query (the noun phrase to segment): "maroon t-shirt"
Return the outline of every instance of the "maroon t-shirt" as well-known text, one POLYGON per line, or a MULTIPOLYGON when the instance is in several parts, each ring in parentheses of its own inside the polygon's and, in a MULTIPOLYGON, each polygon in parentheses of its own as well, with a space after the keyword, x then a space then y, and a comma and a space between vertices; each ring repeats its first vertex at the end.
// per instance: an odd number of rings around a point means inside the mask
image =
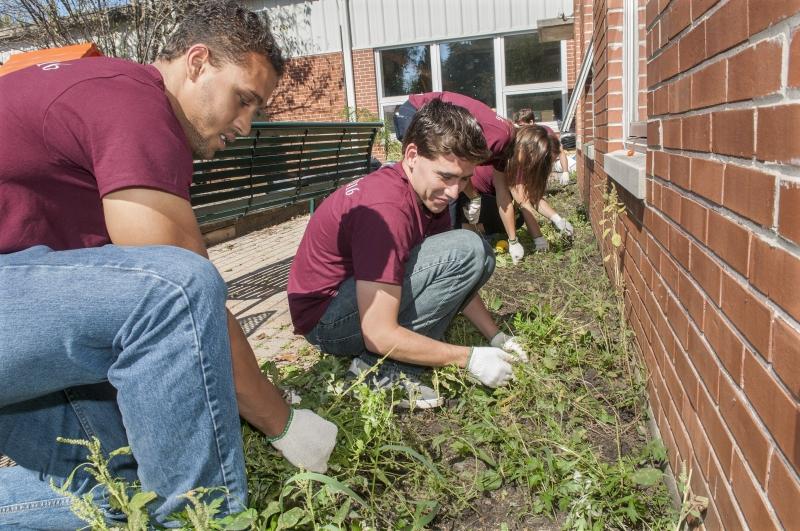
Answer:
POLYGON ((481 194, 490 195, 495 195, 495 188, 493 180, 493 166, 477 166, 474 170, 471 179, 471 183, 476 191, 477 191, 481 194))
POLYGON ((162 78, 156 68, 114 58, 94 57, 29 67, 0 77, 0 224, 0 253, 10 253, 41 244, 59 250, 100 246, 110 242, 103 214, 101 198, 110 192, 129 187, 145 187, 165 191, 187 199, 192 172, 192 155, 187 139, 167 99, 162 78))
POLYGON ((513 137, 513 125, 509 121, 498 115, 489 107, 482 102, 461 94, 450 92, 429 92, 431 93, 416 94, 409 96, 409 101, 414 108, 418 109, 433 99, 439 99, 467 109, 478 122, 482 129, 488 147, 492 153, 492 157, 483 164, 490 164, 500 171, 504 171, 506 162, 503 154, 513 137))
POLYGON ((326 199, 311 217, 290 270, 287 291, 290 312, 296 333, 305 335, 314 328, 323 315, 342 282, 351 277, 359 280, 401 285, 410 251, 428 236, 443 232, 451 228, 448 209, 439 214, 433 214, 421 205, 400 163, 380 169, 339 189, 326 199))

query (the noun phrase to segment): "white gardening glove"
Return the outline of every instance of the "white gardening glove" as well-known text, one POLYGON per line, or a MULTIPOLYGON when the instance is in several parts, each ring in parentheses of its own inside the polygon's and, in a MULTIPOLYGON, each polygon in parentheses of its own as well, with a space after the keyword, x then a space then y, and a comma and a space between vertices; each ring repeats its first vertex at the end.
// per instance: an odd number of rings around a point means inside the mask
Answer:
POLYGON ((308 409, 290 409, 290 416, 284 432, 276 438, 270 441, 275 448, 282 452, 284 458, 297 467, 302 467, 313 472, 323 473, 327 471, 328 461, 336 442, 336 438, 338 430, 337 426, 308 409))
POLYGON ((511 362, 515 361, 516 357, 499 348, 493 347, 472 347, 467 364, 467 370, 483 384, 493 388, 506 385, 513 377, 511 362))
POLYGON ((535 251, 538 252, 546 252, 549 248, 549 243, 543 235, 534 239, 535 251))
POLYGON ((559 214, 555 214, 550 220, 551 222, 562 234, 567 236, 571 238, 574 234, 574 229, 572 225, 566 220, 562 218, 559 214))
POLYGON ((525 253, 522 244, 518 240, 514 239, 508 239, 509 247, 509 253, 511 256, 513 263, 516 264, 522 259, 525 253))
POLYGON ((560 173, 559 180, 559 184, 563 186, 569 184, 570 180, 570 176, 568 172, 564 171, 560 173))
POLYGON ((500 331, 492 338, 490 343, 492 347, 499 348, 517 357, 521 361, 528 362, 529 360, 525 351, 514 336, 508 335, 500 331))
POLYGON ((464 206, 462 210, 465 217, 470 224, 474 224, 478 223, 480 217, 481 203, 481 196, 479 195, 471 200, 464 206))

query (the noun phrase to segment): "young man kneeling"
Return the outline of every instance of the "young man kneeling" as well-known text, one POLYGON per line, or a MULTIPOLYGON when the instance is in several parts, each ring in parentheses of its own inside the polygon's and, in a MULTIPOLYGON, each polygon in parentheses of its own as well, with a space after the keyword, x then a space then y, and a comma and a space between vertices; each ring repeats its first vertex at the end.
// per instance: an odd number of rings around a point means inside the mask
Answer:
POLYGON ((493 388, 507 384, 513 377, 511 363, 528 358, 516 339, 499 331, 477 292, 490 277, 495 267, 494 253, 478 234, 465 230, 450 230, 448 206, 466 186, 475 167, 490 156, 480 125, 466 109, 435 99, 417 112, 404 137, 403 159, 341 188, 327 198, 311 218, 290 271, 288 286, 289 307, 296 331, 325 353, 354 357, 349 370, 357 375, 387 356, 370 382, 379 387, 402 382, 411 398, 400 403, 401 407, 431 408, 441 405, 444 399, 419 380, 426 368, 453 364, 465 369, 484 384, 493 388), (449 345, 441 340, 451 320, 460 310, 491 343, 490 347, 449 345))

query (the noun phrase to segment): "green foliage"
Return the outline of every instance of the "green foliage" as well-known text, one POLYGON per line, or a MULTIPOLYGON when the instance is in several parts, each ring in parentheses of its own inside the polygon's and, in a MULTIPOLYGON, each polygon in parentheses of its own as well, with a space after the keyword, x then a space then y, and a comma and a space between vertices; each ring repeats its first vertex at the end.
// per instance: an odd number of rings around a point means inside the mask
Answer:
MULTIPOLYGON (((399 161, 402 157, 401 143, 396 139, 390 129, 391 116, 386 116, 383 121, 383 127, 379 130, 376 141, 379 145, 383 147, 387 161, 399 161)), ((368 109, 360 108, 352 108, 345 106, 340 115, 348 121, 363 122, 375 122, 380 121, 379 116, 368 109)))
MULTIPOLYGON (((269 364, 261 368, 283 387, 293 389, 302 396, 301 406, 318 412, 339 426, 339 437, 326 475, 299 471, 283 459, 260 433, 245 424, 243 431, 251 510, 224 520, 216 517, 214 501, 192 500, 179 522, 205 529, 384 529, 469 528, 482 499, 490 498, 500 514, 491 528, 508 529, 508 521, 519 527, 546 517, 566 529, 668 529, 700 510, 687 501, 685 514, 676 515, 661 479, 667 456, 662 442, 646 440, 646 397, 630 336, 617 313, 617 292, 607 276, 587 219, 576 213, 571 188, 552 198, 551 204, 574 224, 577 234, 571 246, 551 246, 552 252, 534 255, 515 267, 499 259, 496 273, 484 290, 489 309, 516 335, 528 350, 532 360, 515 368, 516 381, 509 387, 493 390, 483 387, 452 366, 435 371, 432 384, 449 398, 448 407, 434 413, 421 411, 406 413, 396 410, 399 390, 372 391, 364 384, 365 374, 353 381, 345 380, 346 361, 322 356, 307 369, 269 364)), ((469 345, 487 342, 461 315, 454 320, 445 337, 451 343, 469 345)), ((91 519, 93 510, 76 499, 73 505, 91 519)), ((120 497, 136 488, 119 486, 120 497)), ((132 505, 136 493, 120 505, 132 505)))

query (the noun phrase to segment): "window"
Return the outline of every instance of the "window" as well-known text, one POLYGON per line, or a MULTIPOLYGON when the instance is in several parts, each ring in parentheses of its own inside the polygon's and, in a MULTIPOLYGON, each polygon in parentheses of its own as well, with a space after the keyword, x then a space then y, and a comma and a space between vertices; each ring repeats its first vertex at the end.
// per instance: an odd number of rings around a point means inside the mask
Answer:
POLYGON ((626 147, 632 147, 644 151, 646 144, 646 103, 644 93, 640 93, 640 81, 644 86, 645 82, 639 78, 645 74, 641 59, 644 54, 640 53, 644 38, 644 32, 640 30, 640 18, 643 12, 638 1, 624 3, 623 54, 623 131, 626 147))
POLYGON ((540 43, 538 32, 531 32, 522 34, 506 36, 503 40, 504 76, 503 94, 505 98, 504 115, 510 118, 518 109, 531 108, 535 112, 537 120, 556 127, 563 116, 564 103, 567 99, 564 58, 561 42, 540 43))
POLYGON ((430 48, 426 45, 407 47, 380 51, 383 95, 387 97, 396 96, 403 96, 414 93, 429 92, 433 90, 432 85, 430 48))
POLYGON ((450 91, 467 95, 495 109, 498 114, 509 117, 518 109, 526 107, 534 109, 539 120, 555 127, 562 118, 564 104, 567 99, 565 42, 540 43, 537 31, 509 35, 475 38, 375 50, 378 86, 378 105, 381 119, 389 118, 389 130, 393 128, 391 118, 396 107, 405 102, 410 94, 434 91, 450 91))
POLYGON ((537 122, 556 122, 562 120, 562 115, 563 101, 561 92, 546 92, 541 93, 510 95, 506 99, 506 115, 510 117, 519 110, 525 108, 529 108, 535 112, 537 122))
POLYGON ((538 33, 524 34, 505 37, 505 51, 506 85, 520 85, 561 80, 561 46, 559 42, 540 43, 538 33))
POLYGON ((494 47, 492 39, 478 39, 444 43, 439 45, 439 55, 441 64, 442 90, 464 94, 482 102, 492 108, 496 108, 495 87, 495 72, 494 47))

